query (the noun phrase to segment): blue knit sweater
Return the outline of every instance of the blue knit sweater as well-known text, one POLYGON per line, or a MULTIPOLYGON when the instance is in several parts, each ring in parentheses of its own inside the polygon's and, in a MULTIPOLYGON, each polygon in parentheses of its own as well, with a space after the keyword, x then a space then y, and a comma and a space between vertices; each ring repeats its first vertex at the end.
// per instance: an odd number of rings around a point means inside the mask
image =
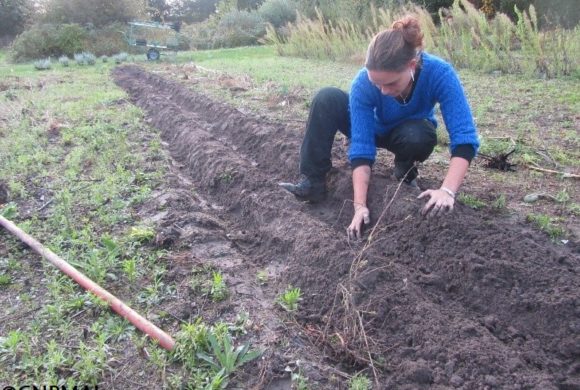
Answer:
POLYGON ((375 136, 384 137, 394 128, 403 122, 414 119, 427 119, 437 126, 437 122, 434 115, 434 105, 439 102, 441 111, 450 139, 450 148, 452 153, 458 145, 467 144, 472 145, 477 153, 479 142, 471 111, 461 84, 453 67, 448 63, 433 55, 423 52, 421 56, 422 60, 422 66, 410 100, 405 104, 400 103, 393 97, 381 94, 380 89, 372 84, 369 79, 366 68, 361 69, 353 81, 349 98, 349 104, 351 123, 351 144, 349 152, 349 160, 364 159, 375 161, 376 155, 375 136))

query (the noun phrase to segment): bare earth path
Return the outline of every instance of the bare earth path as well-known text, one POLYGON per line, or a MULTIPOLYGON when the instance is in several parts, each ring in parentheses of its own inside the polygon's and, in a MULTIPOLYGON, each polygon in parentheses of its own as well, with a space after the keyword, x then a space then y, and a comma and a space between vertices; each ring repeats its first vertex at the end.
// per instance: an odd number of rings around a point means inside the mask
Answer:
MULTIPOLYGON (((223 208, 214 214, 228 223, 228 235, 247 264, 228 264, 241 280, 253 277, 255 269, 277 270, 277 279, 262 292, 246 294, 244 300, 271 313, 271 325, 277 321, 268 302, 290 284, 301 288, 305 295, 297 315, 297 332, 312 351, 311 359, 350 373, 366 368, 375 373, 382 388, 413 389, 421 388, 506 389, 580 389, 580 248, 577 242, 559 247, 542 234, 493 214, 484 214, 458 204, 453 214, 436 219, 423 219, 418 213, 422 203, 411 189, 399 188, 390 178, 376 175, 371 190, 371 211, 376 220, 382 215, 369 242, 353 244, 346 241, 344 229, 351 217, 351 187, 348 169, 343 162, 329 177, 330 198, 322 205, 312 206, 299 203, 276 186, 278 181, 294 177, 301 134, 289 131, 284 124, 265 123, 135 66, 122 66, 112 72, 117 83, 129 93, 132 102, 143 109, 153 125, 160 129, 170 152, 199 194, 223 208)), ((278 329, 274 326, 259 334, 268 349, 268 371, 262 362, 250 382, 259 387, 283 372, 287 363, 276 352, 276 343, 272 335, 278 329)), ((316 383, 313 388, 346 388, 343 380, 326 372, 317 374, 306 372, 316 383)))

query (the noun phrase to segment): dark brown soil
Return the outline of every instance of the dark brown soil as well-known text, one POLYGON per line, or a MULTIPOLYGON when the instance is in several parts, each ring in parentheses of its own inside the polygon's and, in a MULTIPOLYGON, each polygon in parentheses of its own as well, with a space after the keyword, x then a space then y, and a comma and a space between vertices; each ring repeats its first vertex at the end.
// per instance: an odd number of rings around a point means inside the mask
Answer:
MULTIPOLYGON (((305 295, 297 315, 296 335, 314 352, 301 358, 336 368, 337 372, 353 372, 367 368, 382 388, 411 389, 427 388, 498 389, 580 389, 580 248, 577 242, 557 246, 543 234, 493 213, 479 212, 459 204, 452 214, 428 220, 418 214, 423 202, 415 198, 418 192, 399 186, 386 175, 375 174, 370 191, 370 208, 376 224, 364 243, 348 243, 344 229, 352 217, 350 177, 343 144, 336 147, 335 168, 329 176, 329 199, 320 205, 301 204, 277 186, 277 182, 297 178, 297 154, 302 135, 281 124, 254 118, 133 65, 115 68, 113 78, 147 114, 152 125, 160 129, 173 158, 182 165, 182 172, 191 178, 195 190, 222 209, 214 212, 225 221, 246 264, 237 265, 236 272, 266 268, 282 270, 264 295, 284 290, 289 284, 300 287, 305 295)), ((344 388, 344 381, 324 370, 311 376, 315 388, 344 388)), ((262 342, 270 347, 269 371, 256 372, 254 377, 282 373, 287 362, 275 353, 276 343, 262 342)), ((261 294, 253 294, 253 300, 261 300, 261 294)))

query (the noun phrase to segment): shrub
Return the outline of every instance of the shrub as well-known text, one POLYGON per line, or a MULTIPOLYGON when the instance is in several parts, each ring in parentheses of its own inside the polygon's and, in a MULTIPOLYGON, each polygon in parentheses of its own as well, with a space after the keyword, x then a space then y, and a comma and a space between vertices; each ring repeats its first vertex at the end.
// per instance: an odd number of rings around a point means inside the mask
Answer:
POLYGON ((89 37, 87 45, 84 49, 93 53, 98 56, 106 55, 111 56, 122 51, 128 50, 128 45, 122 33, 121 32, 127 30, 127 25, 122 23, 113 23, 99 29, 92 30, 88 33, 89 37))
POLYGON ((0 1, 0 37, 7 36, 14 36, 22 32, 31 13, 32 4, 27 0, 13 0, 11 1, 0 1))
POLYGON ((44 59, 38 60, 34 62, 34 66, 36 70, 47 70, 51 68, 51 62, 50 58, 48 58, 44 59))
POLYGON ((68 56, 64 55, 62 56, 60 56, 58 60, 60 64, 64 67, 68 67, 69 66, 69 62, 70 60, 68 56))
POLYGON ((224 15, 219 21, 215 34, 214 41, 214 46, 219 47, 236 47, 240 46, 253 45, 257 43, 259 38, 265 34, 265 23, 259 14, 255 12, 233 10, 224 15))
POLYGON ((86 65, 95 65, 96 61, 96 56, 93 54, 89 52, 83 52, 79 53, 74 53, 74 58, 77 64, 81 66, 86 65))
POLYGON ((89 65, 95 65, 96 63, 96 57, 94 54, 90 53, 85 53, 85 60, 88 66, 89 65))
POLYGON ((19 62, 53 54, 52 41, 56 35, 56 27, 52 25, 43 25, 39 26, 35 26, 18 36, 13 43, 10 55, 13 60, 19 62))
POLYGON ((13 60, 19 62, 29 60, 34 58, 51 56, 56 57, 63 55, 71 55, 76 51, 82 50, 86 42, 88 36, 84 29, 77 25, 64 24, 60 25, 45 24, 34 26, 17 37, 12 46, 10 55, 13 60))
POLYGON ((57 27, 56 46, 62 52, 59 54, 71 55, 76 52, 83 50, 88 36, 87 32, 80 26, 75 24, 66 24, 57 27))
MULTIPOLYGON (((110 56, 121 51, 128 49, 128 45, 120 31, 127 29, 125 24, 115 23, 98 30, 92 29, 87 30, 80 26, 75 24, 54 25, 50 24, 36 25, 23 33, 14 41, 11 52, 11 60, 20 62, 36 58, 50 56, 57 57, 64 55, 71 57, 76 53, 87 51, 99 56, 105 55, 110 56)), ((180 42, 180 47, 187 45, 180 42)))
POLYGON ((278 28, 290 22, 294 22, 296 19, 297 4, 292 0, 267 0, 259 7, 258 12, 264 20, 270 23, 276 28, 278 28))
POLYGON ((202 50, 209 49, 213 48, 213 40, 217 26, 217 19, 211 18, 203 22, 191 24, 186 26, 181 29, 182 33, 187 35, 191 47, 202 50))
POLYGON ((144 16, 143 7, 145 2, 140 2, 133 0, 93 0, 89 1, 69 0, 52 0, 48 3, 50 5, 40 17, 46 22, 56 24, 64 22, 86 25, 90 24, 98 28, 100 28, 116 21, 129 21, 144 16))
POLYGON ((120 52, 122 53, 115 54, 113 57, 114 62, 117 64, 121 64, 121 63, 126 61, 128 57, 128 54, 125 52, 120 52))

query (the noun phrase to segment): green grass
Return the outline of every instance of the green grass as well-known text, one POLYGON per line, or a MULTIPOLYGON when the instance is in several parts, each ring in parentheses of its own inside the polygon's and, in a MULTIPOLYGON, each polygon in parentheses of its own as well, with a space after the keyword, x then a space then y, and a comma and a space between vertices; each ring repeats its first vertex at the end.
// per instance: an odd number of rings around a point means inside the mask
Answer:
MULTIPOLYGON (((124 101, 125 92, 116 87, 108 77, 112 65, 99 62, 91 67, 62 67, 55 62, 50 70, 35 71, 31 63, 15 65, 5 63, 6 56, 4 52, 0 56, 0 80, 5 90, 0 93, 0 112, 6 121, 0 132, 0 179, 7 180, 12 200, 19 210, 29 210, 32 215, 14 215, 13 220, 32 235, 97 282, 106 286, 116 280, 135 281, 140 272, 158 274, 140 250, 140 242, 135 243, 124 233, 126 224, 139 225, 140 221, 134 221, 132 208, 145 200, 152 189, 159 185, 165 169, 160 148, 141 154, 142 136, 160 137, 143 124, 141 111, 124 101), (135 263, 130 266, 122 264, 130 259, 135 263), (46 216, 38 218, 41 208, 46 216), (153 167, 149 161, 159 161, 153 167)), ((67 376, 88 384, 102 382, 104 373, 108 371, 112 343, 135 336, 135 330, 119 321, 119 317, 46 262, 39 260, 32 262, 29 252, 18 250, 18 245, 11 244, 10 262, 0 258, 0 264, 20 264, 21 270, 9 276, 11 298, 21 302, 16 310, 24 312, 38 306, 34 321, 0 325, 2 335, 19 328, 22 336, 16 346, 4 341, 0 349, 0 383, 22 383, 28 381, 54 383, 65 378, 56 373, 68 372, 67 376), (83 334, 83 327, 72 323, 70 319, 88 312, 94 313, 91 330, 83 334), (22 288, 24 280, 31 284, 30 288, 22 288)), ((124 293, 136 294, 141 286, 128 284, 124 293)), ((143 281, 143 290, 154 289, 154 282, 143 281)), ((148 300, 140 309, 146 313, 153 304, 148 300)), ((157 302, 170 296, 165 289, 157 302)))
POLYGON ((234 75, 250 75, 256 82, 261 84, 269 82, 273 82, 278 85, 290 88, 297 87, 307 87, 315 90, 330 85, 348 89, 353 78, 360 66, 326 61, 316 61, 290 57, 277 57, 273 46, 258 46, 254 47, 214 50, 180 54, 179 61, 191 60, 197 65, 207 68, 218 70, 234 75))
POLYGON ((460 193, 458 197, 458 201, 459 201, 467 206, 472 208, 475 209, 479 209, 485 207, 487 204, 483 201, 479 199, 475 196, 470 194, 460 193))
POLYGON ((551 239, 555 240, 564 236, 565 231, 559 224, 557 218, 548 215, 542 214, 535 214, 531 213, 533 214, 528 214, 526 218, 528 222, 535 224, 539 229, 547 234, 551 239))

